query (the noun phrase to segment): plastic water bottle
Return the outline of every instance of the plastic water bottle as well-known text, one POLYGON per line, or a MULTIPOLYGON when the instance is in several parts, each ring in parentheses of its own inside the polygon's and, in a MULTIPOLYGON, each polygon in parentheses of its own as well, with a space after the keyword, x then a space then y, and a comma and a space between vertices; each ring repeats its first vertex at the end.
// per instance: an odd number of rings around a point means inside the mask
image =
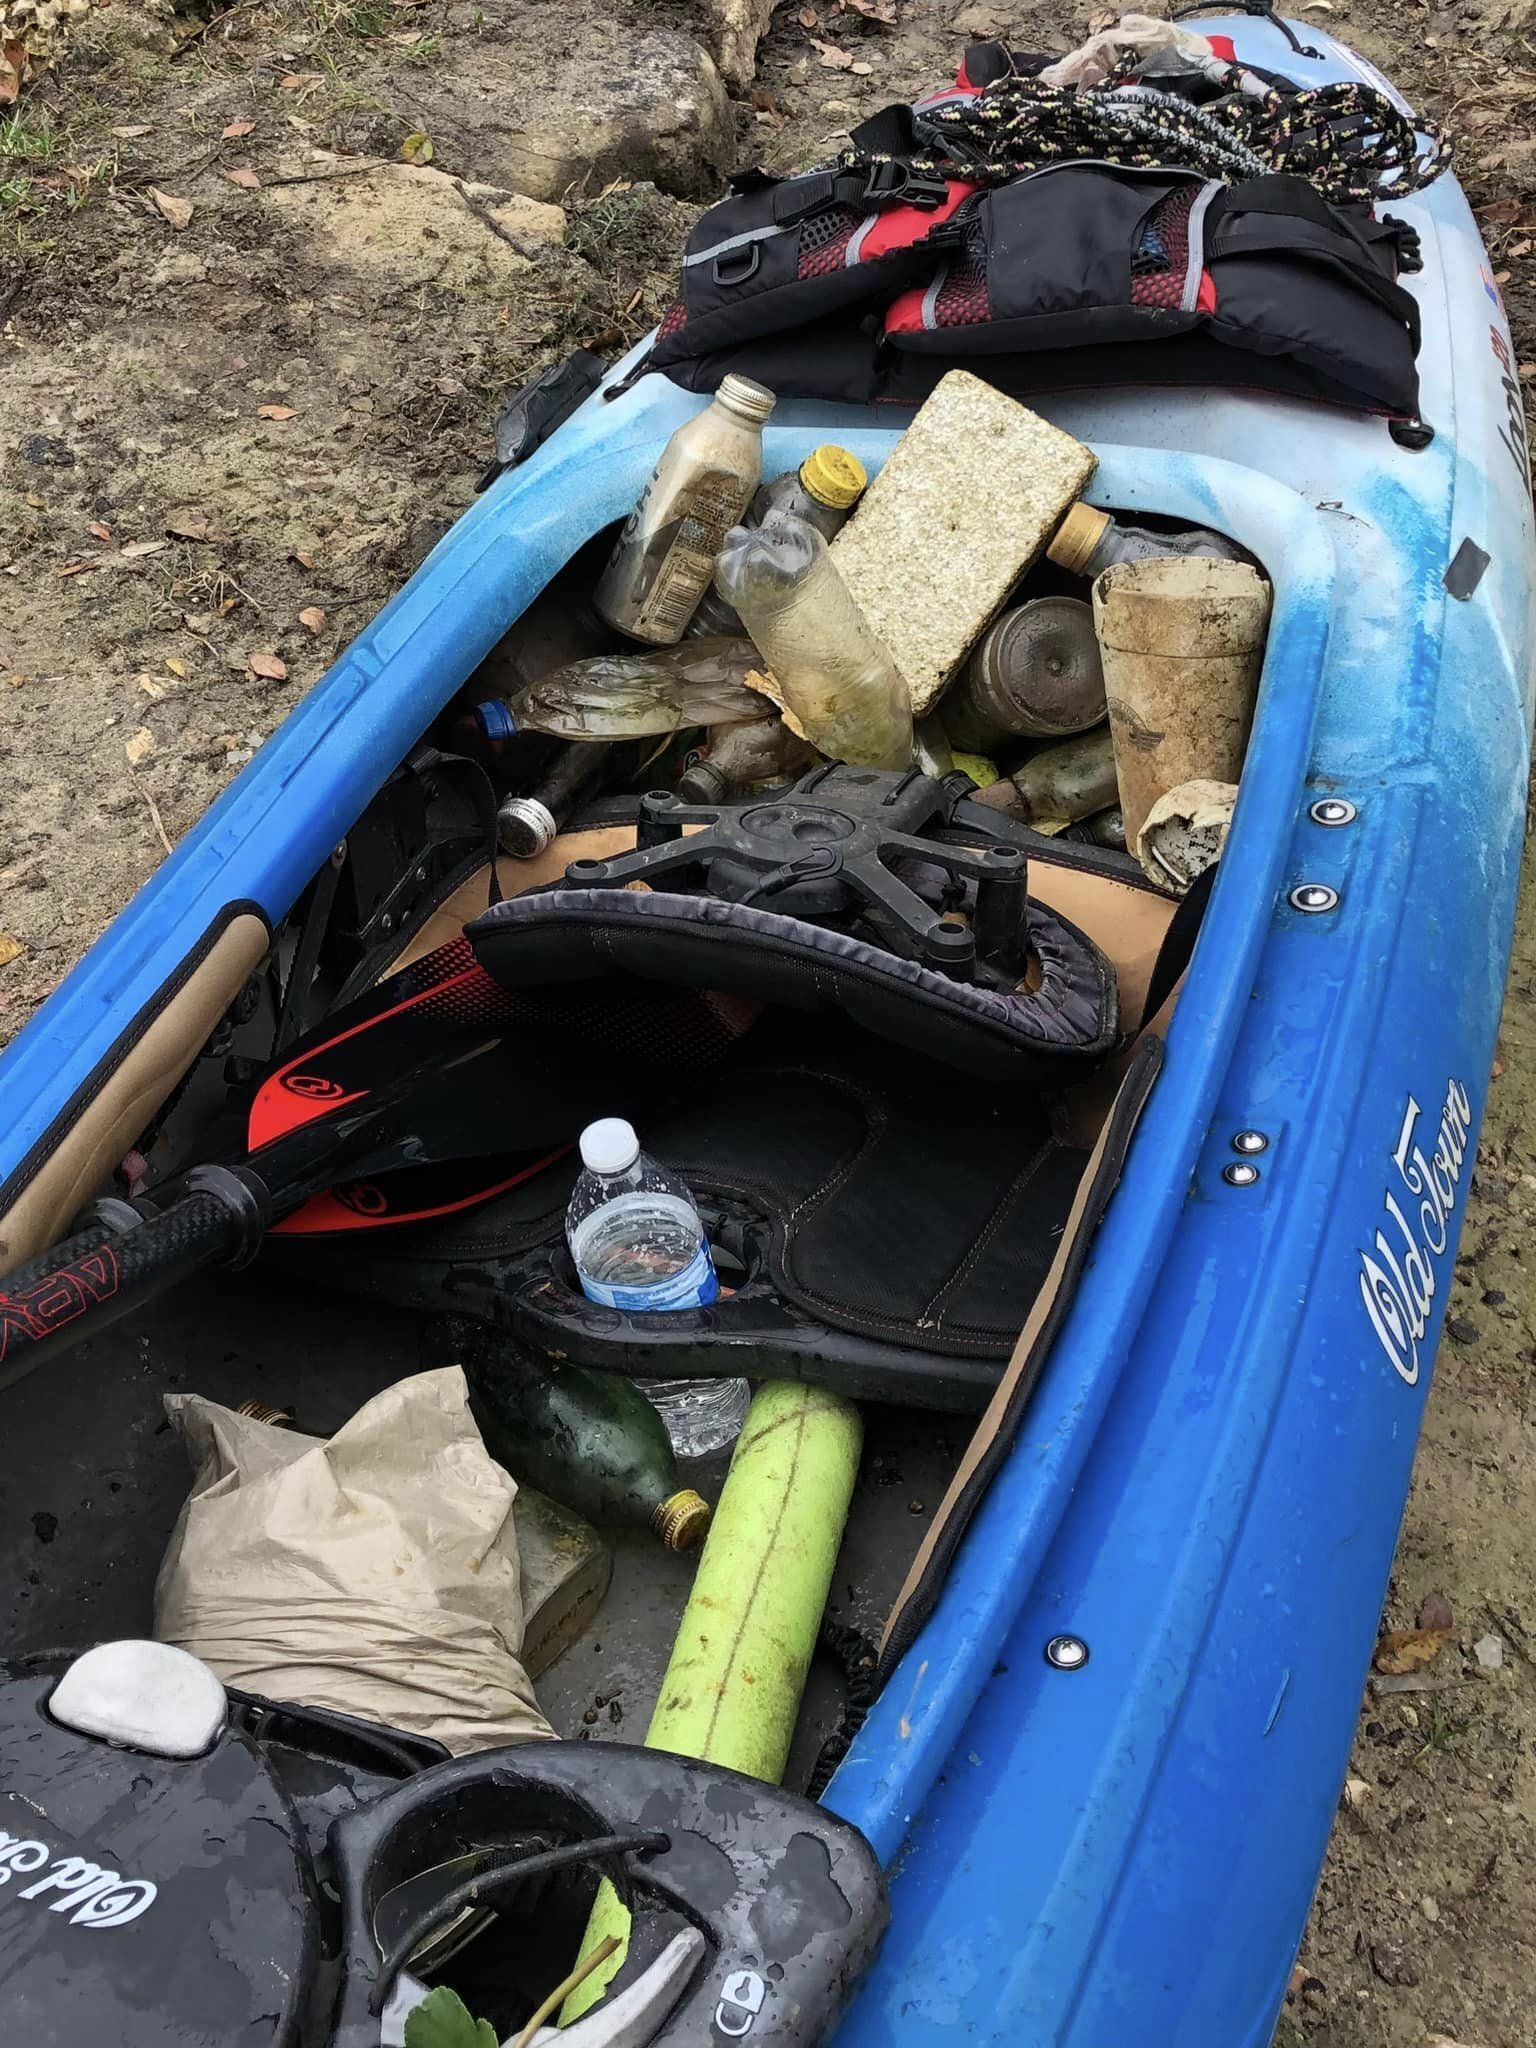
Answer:
MULTIPOLYGON (((719 1283, 700 1215, 685 1184, 642 1152, 634 1128, 624 1119, 606 1118, 587 1126, 579 1140, 584 1169, 573 1191, 567 1213, 567 1238, 583 1292, 591 1301, 623 1311, 672 1311, 706 1306, 718 1297, 719 1283)), ((745 1379, 719 1380, 641 1380, 639 1386, 660 1412, 678 1457, 702 1457, 731 1443, 739 1432, 750 1398, 745 1379)))
POLYGON ((843 582, 820 531, 785 512, 769 524, 758 528, 734 527, 725 537, 715 568, 716 590, 735 608, 775 678, 784 704, 812 744, 829 758, 863 766, 904 769, 912 764, 913 724, 910 693, 883 642, 874 634, 843 582))

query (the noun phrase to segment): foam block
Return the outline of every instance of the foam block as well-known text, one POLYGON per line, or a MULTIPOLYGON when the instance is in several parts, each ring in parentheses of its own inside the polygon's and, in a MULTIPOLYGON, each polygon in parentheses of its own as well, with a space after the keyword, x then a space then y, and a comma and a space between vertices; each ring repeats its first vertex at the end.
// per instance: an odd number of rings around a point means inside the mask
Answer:
POLYGON ((882 636, 911 692, 914 715, 921 716, 934 704, 1023 573, 1033 564, 1093 474, 1097 459, 1085 446, 966 371, 945 374, 832 544, 831 557, 869 623, 882 636))

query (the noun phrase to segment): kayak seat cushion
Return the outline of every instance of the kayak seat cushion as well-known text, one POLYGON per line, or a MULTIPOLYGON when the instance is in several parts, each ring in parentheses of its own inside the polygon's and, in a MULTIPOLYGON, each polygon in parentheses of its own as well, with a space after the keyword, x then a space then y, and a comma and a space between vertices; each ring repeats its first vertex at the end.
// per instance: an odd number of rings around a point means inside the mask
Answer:
POLYGON ((1035 1091, 986 1088, 938 1070, 920 1054, 870 1038, 845 1021, 768 1010, 719 1068, 646 1121, 642 1142, 692 1189, 716 1249, 723 1294, 708 1309, 637 1316, 594 1306, 582 1297, 564 1240, 565 1209, 579 1163, 572 1154, 480 1207, 424 1223, 281 1242, 281 1256, 312 1262, 329 1283, 419 1309, 453 1309, 501 1323, 536 1348, 586 1365, 640 1375, 797 1377, 825 1383, 853 1396, 965 1411, 985 1406, 1054 1258, 1088 1153, 1058 1139, 1035 1091))
POLYGON ((1118 1030, 1116 983, 1112 963, 1074 924, 1037 902, 1028 904, 1029 972, 1012 991, 960 981, 847 931, 716 896, 558 886, 501 902, 467 928, 478 962, 506 989, 618 979, 685 984, 810 1012, 840 1012, 868 1031, 974 1077, 1010 1084, 1065 1085, 1114 1049, 1118 1030))

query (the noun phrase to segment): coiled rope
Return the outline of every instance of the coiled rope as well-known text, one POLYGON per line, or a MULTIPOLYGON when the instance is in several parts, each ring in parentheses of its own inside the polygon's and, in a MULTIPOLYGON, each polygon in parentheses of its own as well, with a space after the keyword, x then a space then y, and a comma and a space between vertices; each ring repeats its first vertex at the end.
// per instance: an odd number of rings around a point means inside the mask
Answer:
MULTIPOLYGON (((1283 92, 1231 67, 1232 92, 1201 106, 1172 93, 1145 86, 1061 87, 1022 75, 1006 75, 966 99, 924 110, 918 125, 924 152, 911 159, 916 170, 992 186, 1071 161, 1095 161, 1132 168, 1185 168, 1227 184, 1274 173, 1304 177, 1330 202, 1368 205, 1376 198, 1400 198, 1427 186, 1451 165, 1452 145, 1432 123, 1416 124, 1380 91, 1357 82, 1341 82, 1296 92, 1283 92)), ((852 150, 838 161, 849 169, 879 158, 852 150)))

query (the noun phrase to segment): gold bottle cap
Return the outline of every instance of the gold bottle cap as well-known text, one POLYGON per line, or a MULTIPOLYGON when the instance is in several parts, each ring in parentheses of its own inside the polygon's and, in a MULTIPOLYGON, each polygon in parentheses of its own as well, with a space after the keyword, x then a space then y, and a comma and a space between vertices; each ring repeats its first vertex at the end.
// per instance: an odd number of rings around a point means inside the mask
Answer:
POLYGON ((752 380, 738 374, 728 374, 722 379, 716 397, 733 411, 753 422, 764 422, 772 412, 776 403, 776 394, 752 380))
POLYGON ((1046 552, 1052 562, 1072 573, 1085 574, 1088 560, 1112 522, 1109 514, 1080 501, 1070 507, 1046 552))
POLYGON ((241 1402, 235 1410, 239 1415, 274 1427, 291 1428, 295 1421, 295 1412, 290 1408, 277 1407, 253 1398, 241 1402))
POLYGON ((816 448, 801 466, 799 473, 801 482, 808 493, 819 502, 831 508, 841 510, 852 507, 867 486, 868 478, 864 465, 850 452, 835 444, 822 444, 816 448))
POLYGON ((651 1527, 669 1551, 682 1552, 696 1548, 703 1542, 711 1522, 711 1510, 707 1502, 692 1488, 684 1488, 665 1499, 651 1513, 651 1527))

